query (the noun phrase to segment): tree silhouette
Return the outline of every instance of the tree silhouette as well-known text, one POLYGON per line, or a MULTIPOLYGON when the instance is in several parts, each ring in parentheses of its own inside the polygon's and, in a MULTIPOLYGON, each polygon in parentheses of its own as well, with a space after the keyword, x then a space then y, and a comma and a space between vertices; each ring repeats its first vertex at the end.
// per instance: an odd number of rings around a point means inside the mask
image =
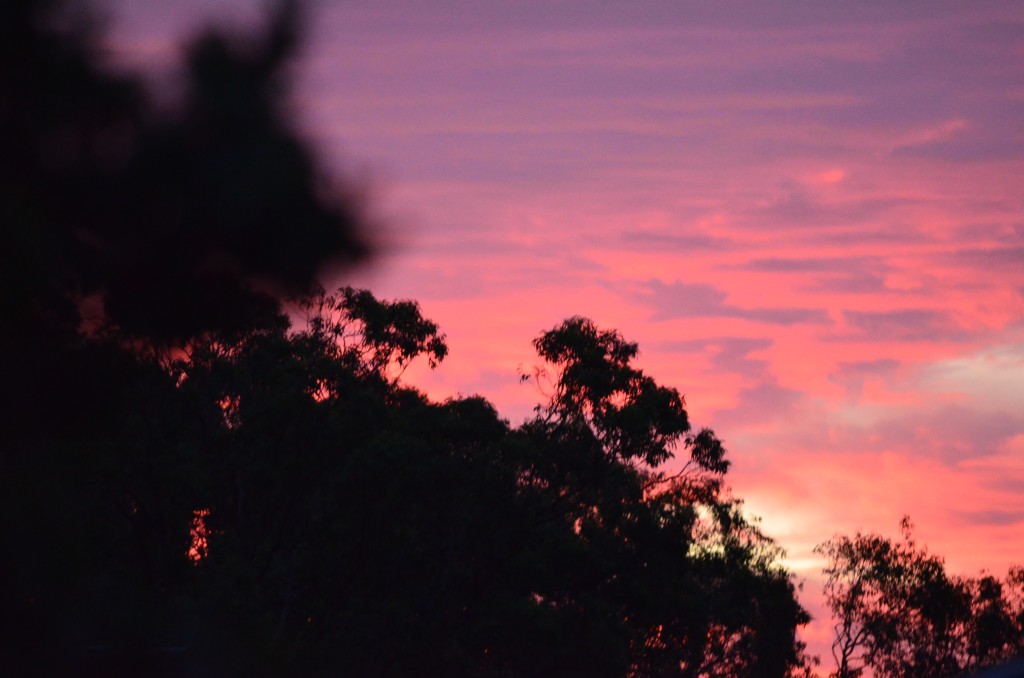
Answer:
POLYGON ((369 238, 353 202, 327 197, 320 172, 283 117, 283 64, 296 41, 295 5, 283 3, 267 34, 247 46, 207 33, 188 52, 186 98, 174 111, 155 111, 140 80, 97 67, 95 33, 61 26, 62 2, 5 3, 1 11, 0 199, 6 287, 0 380, 6 392, 0 465, 0 542, 4 547, 0 602, 7 631, 0 643, 0 663, 14 675, 751 675, 780 676, 799 669, 804 660, 795 630, 807 620, 775 544, 747 519, 723 486, 728 464, 722 443, 708 430, 692 432, 681 395, 633 367, 638 346, 579 317, 542 334, 534 344, 546 366, 536 373, 553 391, 532 420, 513 428, 480 396, 435 402, 399 381, 405 367, 420 356, 435 367, 448 353, 443 336, 412 301, 380 301, 367 291, 343 288, 330 295, 317 287, 317 272, 327 262, 364 256, 369 238), (294 328, 279 299, 287 294, 307 323, 294 328))
POLYGON ((915 543, 909 518, 901 520, 903 540, 896 543, 877 535, 839 536, 817 547, 817 551, 829 559, 825 595, 835 619, 833 650, 838 678, 857 678, 869 667, 875 676, 919 676, 954 675, 999 663, 1024 652, 1024 570, 1014 567, 1003 582, 987 573, 975 579, 947 575, 943 560, 915 543))
POLYGON ((801 661, 794 629, 809 619, 796 602, 791 577, 775 564, 780 549, 743 518, 737 502, 721 493, 721 480, 728 467, 722 444, 706 429, 692 436, 682 397, 675 389, 662 387, 630 364, 639 349, 616 332, 599 330, 587 319, 576 317, 543 334, 533 343, 549 365, 534 374, 551 389, 548 403, 538 408, 538 416, 520 429, 540 452, 520 475, 539 496, 546 512, 558 509, 564 537, 575 551, 583 550, 597 567, 588 577, 574 578, 555 599, 584 600, 591 595, 611 610, 593 610, 587 617, 605 617, 605 645, 621 644, 624 663, 613 676, 632 671, 645 676, 674 671, 687 675, 782 675, 801 661), (661 470, 679 447, 688 456, 675 474, 661 470))
MULTIPOLYGON (((74 661, 70 649, 96 646, 87 636, 118 611, 156 609, 157 601, 146 592, 164 591, 187 572, 173 555, 187 536, 178 518, 191 515, 191 495, 201 491, 183 445, 198 429, 155 357, 208 332, 244 333, 283 323, 275 294, 306 292, 325 263, 364 257, 369 239, 353 200, 339 199, 283 116, 283 66, 294 43, 298 16, 293 5, 283 4, 267 35, 244 46, 209 33, 189 50, 186 98, 176 109, 158 110, 148 102, 141 79, 112 74, 99 66, 98 34, 80 9, 58 0, 20 0, 0 4, 0 249, 4 253, 0 377, 6 405, 1 409, 0 496, 5 572, 0 601, 8 622, 0 664, 49 675, 50 662, 74 661), (145 504, 109 505, 133 473, 143 475, 162 492, 145 504), (120 528, 142 530, 142 542, 120 528), (116 554, 117 571, 105 565, 116 554)), ((148 631, 127 613, 118 620, 126 646, 144 647, 128 638, 148 631)))
POLYGON ((22 292, 13 299, 16 325, 31 328, 42 321, 77 330, 82 301, 96 295, 104 323, 126 335, 160 343, 182 342, 202 331, 245 328, 273 313, 277 305, 268 293, 308 292, 324 262, 363 256, 367 235, 354 201, 338 199, 340 187, 331 187, 285 118, 286 83, 282 69, 295 45, 298 19, 295 3, 282 3, 265 36, 248 43, 209 33, 195 41, 188 50, 184 101, 168 111, 150 105, 141 80, 111 75, 97 65, 96 36, 84 29, 54 28, 64 3, 41 1, 4 3, 1 87, 8 105, 0 109, 3 189, 0 204, 5 216, 4 249, 14 267, 5 268, 6 282, 22 292))
MULTIPOLYGON (((446 351, 440 334, 412 302, 380 302, 364 291, 345 289, 310 300, 307 327, 290 331, 284 321, 243 332, 205 334, 171 363, 148 354, 126 356, 126 377, 118 379, 118 416, 69 447, 80 455, 59 497, 18 493, 52 512, 51 534, 64 522, 64 539, 29 546, 21 556, 49 568, 24 570, 10 592, 21 615, 36 614, 37 627, 25 627, 15 660, 53 673, 93 666, 99 672, 211 672, 221 675, 331 674, 341 665, 352 674, 593 675, 784 675, 801 662, 795 629, 808 618, 796 601, 791 577, 777 565, 778 548, 742 517, 738 503, 720 490, 725 452, 708 431, 689 438, 681 397, 647 380, 626 361, 591 369, 579 382, 562 378, 557 391, 575 402, 612 400, 620 410, 644 404, 638 382, 666 396, 645 429, 661 437, 663 462, 679 450, 695 453, 678 473, 666 474, 644 461, 649 445, 630 451, 613 425, 598 429, 546 402, 535 419, 513 429, 480 397, 434 403, 390 377, 381 355, 403 364, 421 355, 439 361, 446 351), (391 320, 368 331, 367 308, 391 320), (609 383, 627 384, 625 394, 596 386, 609 383)), ((566 327, 593 325, 574 318, 544 336, 551 347, 566 327)), ((573 351, 594 349, 595 329, 573 351)), ((645 430, 638 415, 625 418, 633 432, 645 430)), ((37 482, 55 475, 37 467, 37 482)))

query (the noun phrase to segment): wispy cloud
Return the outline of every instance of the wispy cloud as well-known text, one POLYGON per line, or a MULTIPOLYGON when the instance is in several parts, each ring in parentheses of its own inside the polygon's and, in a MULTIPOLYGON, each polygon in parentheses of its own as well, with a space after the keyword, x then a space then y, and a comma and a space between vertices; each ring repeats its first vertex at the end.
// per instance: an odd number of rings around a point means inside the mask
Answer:
POLYGON ((960 522, 969 526, 976 526, 980 525, 987 526, 991 525, 1000 526, 1012 526, 1024 523, 1024 511, 984 510, 974 511, 956 512, 956 516, 960 519, 960 522))
POLYGON ((829 322, 828 314, 822 309, 791 307, 742 307, 728 303, 726 293, 711 285, 700 283, 677 283, 667 284, 652 279, 646 285, 646 301, 656 309, 652 319, 656 321, 683 317, 734 318, 769 324, 788 325, 803 323, 824 324, 829 322))
POLYGON ((967 338, 967 333, 957 322, 953 313, 924 308, 911 308, 888 311, 843 311, 845 322, 853 329, 855 335, 867 340, 878 341, 919 342, 924 341, 959 341, 967 338))

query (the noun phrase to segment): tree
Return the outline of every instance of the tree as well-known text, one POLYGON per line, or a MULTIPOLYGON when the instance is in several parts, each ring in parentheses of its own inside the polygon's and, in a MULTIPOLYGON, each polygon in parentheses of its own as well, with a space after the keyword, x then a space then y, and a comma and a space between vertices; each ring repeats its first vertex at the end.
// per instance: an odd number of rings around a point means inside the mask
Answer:
POLYGON ((138 78, 112 75, 97 65, 95 32, 62 28, 60 0, 6 3, 0 11, 0 85, 10 105, 0 106, 0 207, 6 288, 0 381, 6 392, 0 460, 0 539, 5 567, 0 592, 8 632, 0 642, 0 664, 15 675, 335 675, 341 667, 353 675, 784 675, 803 661, 794 631, 807 620, 777 546, 746 518, 725 487, 726 450, 710 430, 692 432, 682 396, 633 367, 637 346, 583 318, 572 318, 535 341, 554 391, 532 420, 513 428, 480 396, 435 402, 399 380, 408 363, 421 356, 434 368, 447 354, 444 337, 413 301, 381 301, 363 289, 319 290, 316 273, 330 260, 364 257, 368 238, 356 202, 323 189, 323 176, 282 115, 283 65, 297 40, 295 4, 283 3, 265 35, 247 45, 208 33, 188 49, 186 96, 174 110, 156 111, 138 78), (294 329, 279 300, 287 295, 307 323, 294 329))
POLYGON ((838 536, 815 549, 827 558, 825 598, 835 617, 833 652, 837 678, 856 678, 868 667, 877 676, 919 676, 952 675, 999 663, 1024 651, 1024 607, 1020 595, 1020 568, 1012 569, 1004 582, 986 573, 976 579, 947 575, 943 560, 916 544, 908 516, 900 522, 904 540, 896 543, 877 535, 838 536))
POLYGON ((184 100, 162 111, 149 102, 141 77, 112 74, 100 66, 99 33, 81 5, 59 0, 19 0, 0 4, 0 183, 1 318, 0 383, 6 405, 0 412, 0 507, 4 573, 0 596, 7 634, 0 643, 0 664, 15 674, 60 673, 78 664, 77 649, 93 646, 93 630, 126 629, 121 639, 146 636, 138 617, 152 618, 159 593, 189 579, 175 544, 188 537, 194 495, 202 491, 202 477, 193 476, 196 440, 209 432, 180 397, 159 359, 207 332, 245 333, 282 326, 278 294, 306 292, 326 263, 365 257, 369 238, 356 201, 327 179, 285 119, 283 67, 296 41, 298 19, 293 3, 282 3, 266 34, 246 44, 209 33, 189 49, 184 100), (146 505, 129 494, 159 488, 146 505), (109 501, 124 495, 128 504, 109 501))
MULTIPOLYGON (((120 416, 79 441, 75 481, 67 484, 76 508, 60 502, 54 510, 84 536, 71 560, 29 577, 14 597, 34 595, 41 624, 60 618, 62 628, 30 628, 14 664, 74 673, 86 668, 178 674, 208 670, 222 675, 329 674, 342 664, 353 674, 592 675, 785 675, 802 661, 794 630, 806 621, 789 574, 777 565, 778 549, 721 489, 725 450, 709 431, 691 437, 679 394, 655 384, 624 360, 609 368, 596 365, 581 384, 557 383, 557 393, 607 412, 641 406, 648 388, 672 406, 654 408, 644 435, 641 415, 605 417, 600 429, 550 400, 531 421, 512 429, 482 397, 435 403, 397 381, 388 365, 403 366, 418 356, 440 362, 446 351, 441 335, 412 302, 381 302, 365 291, 344 289, 306 301, 307 325, 292 331, 285 322, 198 337, 172 362, 151 353, 124 355, 130 368, 117 381, 120 416), (678 451, 700 450, 671 475, 646 462, 652 435, 663 445, 662 466, 678 451), (72 576, 76 595, 53 584, 72 576), (615 382, 626 387, 600 391, 590 385, 615 382), (629 437, 614 421, 628 421, 629 437)), ((622 337, 593 330, 550 367, 560 375, 604 336, 615 353, 622 337)), ((543 336, 553 348, 563 327, 594 327, 575 318, 543 336)))
POLYGON ((0 21, 0 88, 9 104, 0 108, 0 213, 4 214, 3 249, 13 265, 4 269, 8 289, 20 289, 20 295, 5 295, 5 317, 25 331, 47 322, 78 330, 85 299, 101 313, 89 323, 101 321, 127 335, 164 345, 179 343, 203 331, 244 328, 276 311, 276 294, 308 292, 326 262, 358 259, 367 253, 367 229, 351 191, 329 180, 287 121, 285 66, 297 42, 299 15, 296 2, 281 1, 265 35, 247 42, 208 32, 191 45, 186 56, 185 95, 174 107, 159 109, 149 102, 141 78, 111 74, 98 65, 97 32, 64 1, 25 0, 4 4, 0 21))
MULTIPOLYGON (((796 602, 791 577, 775 564, 781 550, 741 515, 740 503, 723 492, 722 479, 729 466, 723 445, 709 429, 692 434, 682 396, 674 389, 662 386, 630 364, 639 348, 614 331, 600 330, 586 318, 574 317, 542 335, 533 343, 548 365, 533 372, 549 393, 548 403, 538 407, 538 417, 521 428, 543 454, 528 465, 522 479, 544 495, 548 506, 563 507, 563 520, 583 549, 608 569, 592 581, 574 580, 571 587, 592 587, 616 611, 605 618, 626 640, 629 671, 642 675, 676 672, 686 675, 782 675, 804 661, 793 633, 809 618, 796 602), (679 451, 686 455, 673 474, 664 469, 679 451)), ((579 590, 559 593, 572 600, 579 590)))
POLYGON ((306 317, 308 337, 319 342, 329 350, 331 359, 347 364, 357 370, 367 370, 396 384, 412 359, 426 353, 429 366, 434 369, 447 355, 447 348, 436 324, 422 317, 417 303, 409 300, 388 302, 376 299, 371 292, 342 286, 335 295, 329 295, 320 287, 314 295, 297 300, 298 306, 306 317))
MULTIPOLYGON (((599 331, 589 319, 575 316, 537 338, 534 345, 539 355, 554 367, 553 389, 543 413, 545 421, 556 421, 562 425, 582 425, 590 428, 607 453, 626 463, 639 462, 653 469, 673 457, 672 447, 691 429, 682 397, 677 390, 660 386, 652 379, 629 365, 638 352, 637 344, 625 341, 616 331, 599 331)), ((721 445, 707 429, 685 440, 686 447, 695 447, 693 460, 702 471, 723 475, 728 468, 721 445)), ((552 376, 540 368, 535 375, 538 380, 552 376)))

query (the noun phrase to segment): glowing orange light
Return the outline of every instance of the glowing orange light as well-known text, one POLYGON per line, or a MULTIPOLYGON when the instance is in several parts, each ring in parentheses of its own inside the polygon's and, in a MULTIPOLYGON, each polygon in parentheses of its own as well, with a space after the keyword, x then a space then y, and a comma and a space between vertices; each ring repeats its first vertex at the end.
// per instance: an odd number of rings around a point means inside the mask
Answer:
POLYGON ((206 519, 209 515, 209 509, 199 509, 194 511, 191 524, 190 533, 190 547, 188 553, 188 557, 195 565, 208 555, 208 543, 209 531, 206 523, 206 519))

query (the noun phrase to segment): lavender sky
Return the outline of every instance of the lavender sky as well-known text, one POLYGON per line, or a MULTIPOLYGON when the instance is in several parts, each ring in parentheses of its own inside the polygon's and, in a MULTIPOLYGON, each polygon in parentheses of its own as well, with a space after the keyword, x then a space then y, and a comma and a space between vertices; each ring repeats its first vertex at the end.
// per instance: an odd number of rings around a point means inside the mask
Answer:
MULTIPOLYGON (((582 313, 640 343, 642 368, 685 393, 693 422, 714 427, 730 449, 732 490, 789 551, 789 563, 806 582, 803 601, 820 618, 820 564, 811 548, 837 532, 874 531, 894 536, 903 513, 915 519, 919 541, 945 556, 953 572, 1003 574, 1010 563, 1024 563, 1024 54, 1024 4, 1005 2, 514 2, 314 2, 308 44, 296 67, 295 118, 336 174, 364 182, 386 246, 376 265, 336 281, 370 286, 380 297, 414 297, 447 334, 452 355, 436 373, 413 372, 409 379, 435 396, 481 393, 518 424, 541 396, 516 376, 536 364, 529 341, 567 316, 582 313)), ((176 40, 209 18, 257 26, 262 3, 234 1, 161 3, 112 1, 111 61, 149 69, 172 97, 176 40)), ((804 634, 827 662, 828 625, 818 620, 804 634)))

